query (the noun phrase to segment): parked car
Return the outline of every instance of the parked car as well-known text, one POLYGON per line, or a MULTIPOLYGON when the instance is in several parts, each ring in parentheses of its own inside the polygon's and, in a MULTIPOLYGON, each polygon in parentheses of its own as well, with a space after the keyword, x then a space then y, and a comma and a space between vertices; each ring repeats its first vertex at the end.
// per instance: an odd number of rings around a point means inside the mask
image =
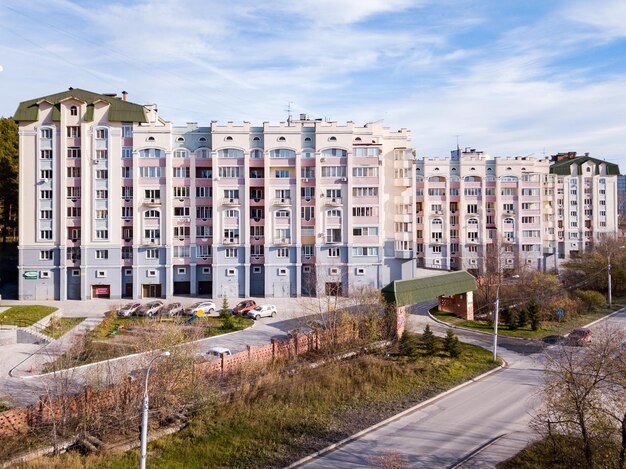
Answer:
POLYGON ((163 306, 163 302, 159 300, 155 300, 145 304, 137 309, 136 314, 139 316, 145 316, 152 317, 157 315, 159 311, 163 306))
POLYGON ((220 357, 223 352, 227 355, 232 355, 232 354, 229 348, 217 346, 212 348, 207 352, 207 355, 212 356, 220 357))
POLYGON ((246 314, 247 317, 251 318, 256 320, 262 317, 273 317, 277 314, 277 309, 275 305, 269 304, 264 304, 258 306, 253 309, 249 310, 246 314))
POLYGON ((124 305, 117 310, 117 316, 120 317, 129 317, 135 314, 136 314, 137 309, 141 308, 141 303, 136 302, 134 303, 129 303, 125 305, 124 305))
POLYGON ((585 328, 578 328, 569 333, 567 340, 567 345, 582 346, 591 342, 592 330, 585 328))
POLYGON ((219 312, 216 311, 216 307, 214 302, 210 301, 204 301, 195 303, 184 309, 184 315, 191 316, 195 314, 201 313, 206 316, 219 316, 219 312))
POLYGON ((311 334, 314 332, 314 329, 308 326, 302 326, 289 330, 288 333, 288 337, 292 338, 298 336, 303 336, 311 334))
POLYGON ((163 306, 159 312, 159 316, 173 317, 177 316, 181 314, 183 310, 181 303, 175 302, 176 303, 171 303, 164 306, 163 306))
POLYGON ((257 307, 257 303, 253 300, 246 300, 239 303, 232 309, 232 313, 235 314, 240 314, 244 315, 249 311, 257 307))

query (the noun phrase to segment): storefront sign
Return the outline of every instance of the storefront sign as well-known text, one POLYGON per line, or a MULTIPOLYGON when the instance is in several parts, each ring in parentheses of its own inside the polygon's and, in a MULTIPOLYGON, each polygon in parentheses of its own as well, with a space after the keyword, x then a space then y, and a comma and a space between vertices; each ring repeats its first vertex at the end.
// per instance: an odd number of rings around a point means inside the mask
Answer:
POLYGON ((34 271, 30 270, 32 271, 25 271, 23 274, 24 279, 34 280, 39 278, 39 273, 38 271, 34 271))

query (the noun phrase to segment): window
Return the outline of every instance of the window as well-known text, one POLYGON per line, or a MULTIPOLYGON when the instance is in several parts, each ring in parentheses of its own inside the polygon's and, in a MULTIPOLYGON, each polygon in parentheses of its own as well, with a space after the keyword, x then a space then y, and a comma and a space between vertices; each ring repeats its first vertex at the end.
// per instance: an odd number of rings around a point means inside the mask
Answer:
POLYGON ((189 258, 190 256, 190 246, 174 246, 173 249, 173 257, 178 258, 189 258))
POLYGON ((81 192, 80 187, 67 187, 67 196, 71 198, 80 198, 81 192))
POLYGON ((190 168, 188 167, 177 167, 173 168, 173 177, 176 178, 189 178, 190 176, 190 168))
POLYGON ((174 216, 177 217, 189 217, 190 215, 190 207, 174 207, 174 216))
POLYGON ((353 236, 377 236, 378 234, 378 227, 368 226, 370 227, 354 227, 353 230, 353 236))
POLYGON ((378 207, 353 207, 352 213, 353 212, 353 217, 367 217, 378 216, 379 212, 378 211, 378 207))
POLYGON ((353 189, 353 196, 358 197, 374 197, 378 196, 378 187, 356 187, 354 188, 353 189))
MULTIPOLYGON (((133 250, 132 246, 122 246, 121 251, 121 256, 122 260, 132 260, 133 258, 133 250)), ((131 271, 131 276, 132 274, 132 269, 131 271)))
MULTIPOLYGON (((78 147, 68 147, 67 152, 67 158, 69 158, 76 159, 81 157, 81 149, 78 147)), ((49 150, 45 150, 43 151, 47 151, 52 152, 49 150)), ((50 159, 52 157, 51 153, 50 155, 50 159)), ((43 156, 42 154, 42 158, 44 158, 43 156)))
MULTIPOLYGON (((52 177, 53 173, 51 169, 43 169, 45 170, 40 170, 40 179, 52 179, 52 177)), ((68 174, 70 169, 78 170, 79 176, 80 174, 80 168, 68 168, 68 174)), ((69 173, 68 176, 69 178, 69 173)))
POLYGON ((432 246, 431 246, 433 254, 434 253, 441 253, 442 251, 442 246, 440 245, 434 245, 432 246))
POLYGON ((72 269, 71 272, 72 277, 79 277, 80 275, 80 270, 78 269, 72 269))
POLYGON ((481 194, 481 189, 479 188, 465 188, 464 191, 465 196, 480 196, 481 194))
POLYGON ((468 204, 467 207, 467 213, 473 214, 477 214, 478 212, 478 205, 476 204, 468 204))
POLYGON ((97 270, 95 274, 96 277, 99 278, 106 278, 107 274, 106 271, 102 270, 97 270))
POLYGON ((122 127, 122 137, 125 138, 132 138, 133 136, 133 129, 132 124, 123 124, 122 127))
POLYGON ((146 252, 146 259, 152 259, 150 260, 158 259, 159 257, 159 250, 157 249, 147 249, 146 252))
POLYGON ((250 158, 255 159, 262 159, 263 157, 263 151, 259 149, 255 149, 250 152, 250 158))
POLYGON ((196 217, 205 220, 212 218, 212 207, 208 206, 199 206, 197 207, 196 208, 196 217))
POLYGON ((178 267, 177 270, 177 274, 180 275, 185 275, 186 273, 186 267, 178 267))
POLYGON ((99 179, 103 180, 104 179, 108 179, 108 170, 104 170, 98 169, 96 170, 95 171, 95 179, 99 179))
POLYGON ((227 269, 226 270, 226 276, 232 277, 236 275, 236 270, 233 268, 229 268, 227 269))
POLYGON ((100 250, 100 249, 95 251, 95 259, 103 260, 108 259, 108 250, 100 250))
POLYGON ((252 245, 251 248, 251 253, 253 257, 258 258, 262 257, 264 254, 264 246, 262 245, 252 245))
POLYGON ((173 157, 176 158, 188 158, 189 154, 187 150, 182 149, 178 149, 173 152, 173 157))
POLYGON ((44 210, 40 210, 40 219, 52 219, 52 211, 51 209, 48 209, 44 210))
POLYGON ((285 268, 278 268, 277 271, 277 275, 282 276, 286 276, 287 274, 287 269, 285 268))
POLYGON ((190 192, 190 190, 188 186, 174 186, 174 197, 177 198, 189 198, 190 192))
POLYGON ((99 229, 95 231, 95 239, 100 240, 104 240, 108 239, 108 230, 104 229, 99 229))
POLYGON ((282 210, 277 210, 275 213, 275 217, 278 218, 289 218, 290 216, 290 211, 285 209, 280 209, 282 210))
POLYGON ((148 269, 146 275, 148 277, 156 277, 157 275, 157 271, 153 269, 148 269))
MULTIPOLYGON (((353 155, 356 157, 378 157, 380 153, 380 152, 379 148, 375 147, 358 147, 353 149, 353 155)), ((360 141, 357 136, 358 138, 354 140, 360 141)))
POLYGON ((368 256, 378 256, 378 247, 353 247, 352 252, 353 256, 357 257, 368 256))
POLYGON ((95 219, 108 219, 108 210, 106 209, 97 209, 99 210, 95 210, 95 219))
POLYGON ((164 151, 160 149, 151 148, 149 149, 145 149, 139 150, 139 157, 142 158, 163 158, 165 157, 165 153, 164 151))
POLYGON ((95 138, 98 139, 106 139, 108 135, 108 133, 107 129, 96 129, 95 138))
POLYGON ((281 248, 277 249, 277 257, 280 258, 289 258, 289 248, 281 248))
POLYGON ((324 166, 321 168, 322 174, 321 172, 322 177, 345 177, 346 175, 346 167, 344 166, 324 166))
POLYGON ((100 149, 95 151, 95 160, 106 160, 108 157, 108 151, 106 150, 100 149))
POLYGON ((338 248, 329 248, 328 251, 328 257, 331 257, 336 258, 340 257, 340 249, 338 248))
POLYGON ((151 209, 149 210, 147 210, 144 214, 144 218, 151 219, 156 219, 160 218, 160 212, 159 210, 151 209))
POLYGON ((276 149, 269 152, 270 158, 295 158, 295 151, 287 149, 276 149))
POLYGON ((51 250, 43 250, 45 251, 40 251, 39 255, 39 259, 42 260, 53 260, 53 251, 51 250))
POLYGON ((503 210, 506 212, 513 212, 514 208, 514 205, 512 204, 503 204, 503 210))
POLYGON ((288 178, 290 177, 290 173, 288 169, 275 169, 275 178, 288 178))
POLYGON ((232 259, 238 258, 237 257, 238 249, 236 248, 227 248, 224 250, 225 254, 225 258, 232 259))
POLYGON ((243 150, 228 148, 230 149, 222 149, 217 151, 217 156, 220 158, 243 158, 244 154, 243 150))
POLYGON ((127 186, 123 186, 122 189, 122 198, 129 200, 133 198, 133 187, 127 186))
POLYGON ((71 106, 70 109, 70 115, 72 116, 76 116, 78 115, 78 111, 77 106, 71 106))
POLYGON ((75 241, 79 240, 81 236, 81 232, 80 228, 71 228, 69 229, 68 230, 68 238, 73 241, 75 241))
POLYGON ((51 240, 53 236, 52 235, 52 230, 48 230, 46 229, 44 230, 40 230, 40 238, 46 240, 51 240))
POLYGON ((206 275, 211 273, 211 268, 209 267, 203 267, 202 270, 202 274, 205 274, 206 275))
POLYGON ((240 167, 220 167, 219 170, 219 176, 225 178, 239 178, 240 176, 240 167))
POLYGON ((304 206, 302 207, 301 208, 301 215, 302 219, 308 221, 314 218, 315 216, 315 207, 311 206, 304 206))
POLYGON ((301 196, 307 200, 311 200, 315 195, 315 188, 313 187, 302 187, 301 190, 301 196))
POLYGON ((200 186, 196 188, 196 197, 201 198, 211 198, 212 196, 212 187, 200 186))
POLYGON ((52 129, 48 128, 43 128, 45 129, 40 129, 40 135, 42 139, 52 139, 52 129))
POLYGON ((158 178, 163 177, 164 172, 162 167, 157 167, 151 166, 149 167, 140 167, 140 177, 145 178, 158 178))
POLYGON ((81 208, 79 207, 67 207, 67 217, 70 218, 80 218, 81 214, 81 208))
POLYGON ((80 138, 80 127, 78 126, 67 126, 67 137, 72 138, 80 138))
POLYGON ((133 228, 131 227, 124 227, 122 230, 122 238, 129 241, 132 239, 133 235, 133 228))
POLYGON ((132 178, 132 167, 122 167, 121 170, 121 177, 129 179, 132 178))
POLYGON ((133 148, 131 147, 123 147, 122 150, 122 158, 127 159, 128 159, 132 158, 133 154, 133 148))
POLYGON ((305 258, 309 258, 313 256, 314 254, 314 250, 315 246, 313 245, 302 245, 301 249, 301 253, 305 258))
POLYGON ((40 198, 43 199, 52 199, 52 194, 53 194, 52 190, 41 190, 40 193, 40 198))

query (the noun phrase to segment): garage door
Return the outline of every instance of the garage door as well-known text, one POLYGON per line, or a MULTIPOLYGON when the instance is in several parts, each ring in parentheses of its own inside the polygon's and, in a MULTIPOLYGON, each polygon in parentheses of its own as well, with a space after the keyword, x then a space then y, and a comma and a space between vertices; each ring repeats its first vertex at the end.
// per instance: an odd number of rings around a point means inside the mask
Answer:
POLYGON ((198 295, 203 296, 207 296, 211 297, 213 288, 212 287, 212 281, 199 281, 198 284, 198 295))
POLYGON ((190 294, 190 282, 186 281, 182 281, 184 282, 174 282, 174 294, 177 295, 185 295, 190 294))

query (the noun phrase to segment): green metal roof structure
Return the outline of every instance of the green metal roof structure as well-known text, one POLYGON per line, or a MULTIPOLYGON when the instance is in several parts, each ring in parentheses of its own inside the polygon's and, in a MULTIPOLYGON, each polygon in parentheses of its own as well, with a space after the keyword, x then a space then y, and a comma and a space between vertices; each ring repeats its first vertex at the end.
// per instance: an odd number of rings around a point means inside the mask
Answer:
POLYGON ((13 117, 14 121, 37 121, 39 114, 39 103, 44 102, 48 102, 53 105, 52 121, 60 121, 60 102, 73 98, 82 102, 87 103, 87 110, 85 116, 85 121, 93 121, 95 103, 99 101, 108 103, 109 107, 108 116, 108 120, 112 122, 126 122, 147 123, 146 112, 144 106, 122 100, 116 97, 92 92, 80 89, 75 89, 71 88, 66 91, 30 100, 20 103, 13 117))
POLYGON ((472 275, 465 271, 455 271, 450 273, 434 275, 430 277, 418 278, 407 280, 394 281, 382 289, 383 296, 387 302, 394 303, 398 306, 404 306, 425 301, 433 300, 440 296, 450 296, 475 290, 477 288, 475 279, 472 275))
POLYGON ((581 165, 589 161, 595 164, 595 174, 599 175, 599 165, 603 163, 606 165, 606 175, 620 175, 619 166, 616 164, 594 158, 587 156, 580 156, 575 158, 562 160, 555 163, 550 166, 550 173, 558 175, 562 175, 566 176, 571 174, 571 165, 574 164, 581 165))

